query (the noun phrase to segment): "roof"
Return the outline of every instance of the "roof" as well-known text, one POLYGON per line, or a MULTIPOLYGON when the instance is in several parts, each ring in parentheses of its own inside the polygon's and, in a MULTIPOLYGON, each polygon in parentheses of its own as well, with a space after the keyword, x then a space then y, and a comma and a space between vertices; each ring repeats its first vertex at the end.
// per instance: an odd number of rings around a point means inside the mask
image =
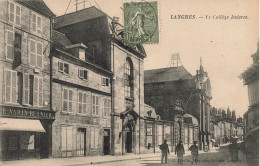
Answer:
POLYGON ((161 82, 176 81, 181 79, 183 80, 190 79, 194 79, 194 77, 182 66, 178 66, 180 67, 160 68, 162 69, 145 70, 144 73, 144 83, 156 83, 161 82))
POLYGON ((70 25, 84 21, 85 21, 100 17, 107 16, 107 15, 100 10, 98 9, 94 6, 87 8, 78 11, 64 15, 57 17, 56 20, 55 28, 63 27, 69 25, 70 25))
POLYGON ((197 118, 196 118, 193 116, 187 113, 183 115, 184 121, 184 123, 190 123, 188 124, 198 125, 198 123, 197 118))
POLYGON ((65 35, 65 34, 62 33, 54 30, 53 29, 52 34, 53 47, 58 48, 65 51, 66 49, 64 48, 71 45, 71 43, 65 35))
POLYGON ((43 14, 53 17, 55 17, 55 15, 48 7, 43 0, 17 0, 18 3, 21 3, 29 6, 33 8, 37 11, 43 14))

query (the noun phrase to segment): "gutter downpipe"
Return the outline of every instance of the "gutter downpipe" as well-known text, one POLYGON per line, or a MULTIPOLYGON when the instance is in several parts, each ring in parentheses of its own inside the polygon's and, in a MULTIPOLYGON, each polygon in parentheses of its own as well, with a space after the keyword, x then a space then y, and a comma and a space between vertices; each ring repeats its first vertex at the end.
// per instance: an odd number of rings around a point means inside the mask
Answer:
POLYGON ((141 108, 140 97, 140 90, 141 92, 140 84, 141 86, 140 80, 141 82, 140 77, 140 60, 142 59, 139 58, 139 155, 140 153, 140 142, 141 138, 140 137, 141 137, 140 133, 141 135, 140 128, 141 130, 140 118, 141 114, 140 113, 141 113, 140 108, 141 108))

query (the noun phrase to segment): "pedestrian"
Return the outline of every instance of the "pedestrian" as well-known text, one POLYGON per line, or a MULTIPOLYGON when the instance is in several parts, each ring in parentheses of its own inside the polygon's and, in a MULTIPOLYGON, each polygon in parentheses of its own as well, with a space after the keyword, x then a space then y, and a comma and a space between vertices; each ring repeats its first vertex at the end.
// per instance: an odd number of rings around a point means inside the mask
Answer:
POLYGON ((182 141, 179 141, 179 144, 176 146, 175 151, 175 156, 177 152, 178 164, 182 164, 183 160, 183 156, 185 153, 184 148, 182 144, 182 141))
POLYGON ((233 162, 237 162, 238 160, 238 153, 239 147, 237 143, 237 139, 235 138, 231 140, 233 141, 232 142, 229 146, 229 148, 231 156, 233 162))
POLYGON ((198 161, 198 146, 195 144, 198 142, 194 141, 193 144, 194 145, 190 145, 192 146, 188 149, 191 151, 192 157, 192 164, 195 162, 196 165, 198 161))
POLYGON ((159 146, 161 150, 161 162, 163 165, 163 161, 165 157, 165 163, 167 163, 167 154, 170 154, 167 142, 167 140, 164 140, 164 143, 159 146))

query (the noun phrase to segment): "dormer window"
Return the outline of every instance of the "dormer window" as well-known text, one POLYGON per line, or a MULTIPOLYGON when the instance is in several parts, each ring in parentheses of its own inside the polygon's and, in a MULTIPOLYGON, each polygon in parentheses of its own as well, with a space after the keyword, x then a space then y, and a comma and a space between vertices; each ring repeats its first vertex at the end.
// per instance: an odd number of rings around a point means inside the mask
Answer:
POLYGON ((79 44, 74 44, 66 47, 71 54, 80 59, 85 61, 85 50, 88 48, 82 43, 77 43, 79 44))

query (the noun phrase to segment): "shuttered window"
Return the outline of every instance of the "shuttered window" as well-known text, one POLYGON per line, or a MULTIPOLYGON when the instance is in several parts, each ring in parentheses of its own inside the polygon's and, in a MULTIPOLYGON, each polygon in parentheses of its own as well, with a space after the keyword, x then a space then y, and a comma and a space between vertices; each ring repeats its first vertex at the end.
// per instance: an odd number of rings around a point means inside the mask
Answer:
POLYGON ((91 127, 91 134, 90 132, 91 136, 91 148, 93 149, 97 149, 98 147, 98 143, 99 137, 98 139, 99 133, 99 129, 94 127, 91 127))
POLYGON ((14 32, 6 30, 5 35, 5 47, 6 59, 13 60, 14 60, 14 32))
POLYGON ((63 92, 62 101, 63 104, 62 105, 63 108, 62 109, 63 112, 72 113, 73 111, 73 90, 67 88, 63 88, 63 92))
POLYGON ((61 62, 58 62, 58 71, 66 74, 69 74, 69 64, 61 62))
POLYGON ((104 109, 103 113, 104 111, 103 115, 106 116, 110 116, 110 111, 111 107, 110 109, 111 105, 110 107, 111 103, 110 105, 110 99, 104 99, 104 109))
POLYGON ((5 73, 5 102, 8 103, 17 103, 17 72, 15 71, 10 70, 6 70, 5 73))
POLYGON ((87 101, 87 97, 86 93, 80 92, 78 94, 78 113, 82 114, 86 114, 87 112, 87 106, 86 108, 87 101))
POLYGON ((16 23, 14 24, 20 25, 21 21, 21 7, 18 5, 11 2, 9 4, 9 21, 12 23, 16 23))
POLYGON ((31 65, 38 68, 42 68, 43 60, 43 44, 39 42, 34 41, 36 40, 31 39, 30 42, 30 65, 31 65))
POLYGON ((41 16, 36 14, 37 13, 32 13, 31 18, 31 30, 34 32, 38 32, 36 33, 41 34, 42 32, 42 18, 41 16))
POLYGON ((84 80, 87 80, 88 78, 88 71, 83 69, 79 69, 78 72, 79 77, 78 75, 78 77, 84 80))
POLYGON ((94 95, 92 97, 92 115, 98 115, 99 113, 99 97, 94 95))
POLYGON ((36 106, 43 106, 43 79, 39 77, 34 76, 33 87, 33 105, 36 106))

